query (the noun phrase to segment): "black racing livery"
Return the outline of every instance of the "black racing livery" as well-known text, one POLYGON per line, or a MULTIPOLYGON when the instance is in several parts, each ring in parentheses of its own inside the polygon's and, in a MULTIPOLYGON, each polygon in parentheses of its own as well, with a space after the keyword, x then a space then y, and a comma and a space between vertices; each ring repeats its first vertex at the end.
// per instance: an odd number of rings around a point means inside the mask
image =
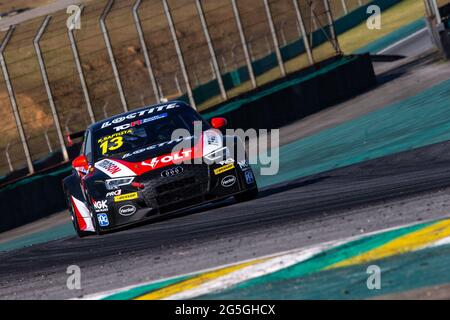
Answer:
POLYGON ((82 237, 90 234, 100 234, 129 225, 206 203, 234 196, 237 201, 245 201, 257 196, 258 190, 255 178, 242 142, 238 137, 223 135, 221 131, 226 125, 226 118, 213 118, 210 125, 189 105, 181 101, 174 101, 162 104, 148 106, 112 117, 91 125, 86 129, 80 155, 72 163, 73 170, 71 175, 63 180, 63 186, 73 224, 78 236, 82 237))

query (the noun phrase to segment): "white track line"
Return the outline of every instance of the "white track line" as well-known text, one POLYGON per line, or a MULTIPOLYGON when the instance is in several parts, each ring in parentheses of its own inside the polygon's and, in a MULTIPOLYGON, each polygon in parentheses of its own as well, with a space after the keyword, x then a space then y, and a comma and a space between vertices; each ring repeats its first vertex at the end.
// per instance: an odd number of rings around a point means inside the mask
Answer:
MULTIPOLYGON (((285 256, 289 256, 296 255, 300 256, 309 252, 317 251, 316 254, 333 248, 345 243, 347 243, 366 237, 376 235, 378 234, 429 222, 438 221, 445 219, 449 219, 450 215, 446 215, 439 219, 429 219, 425 220, 379 230, 363 234, 337 240, 330 241, 300 249, 293 249, 273 254, 262 256, 257 258, 253 258, 209 268, 193 272, 175 276, 133 285, 111 290, 101 292, 85 296, 80 299, 87 300, 96 300, 105 298, 112 295, 139 287, 156 283, 170 280, 182 277, 197 275, 232 266, 249 262, 260 259, 269 259, 282 258, 285 256)), ((438 245, 439 242, 446 244, 445 240, 450 243, 450 237, 441 240, 433 245, 438 245)), ((276 263, 277 259, 272 262, 276 263)))
POLYGON ((387 51, 397 46, 402 44, 402 43, 406 42, 411 39, 428 30, 427 29, 426 27, 423 28, 405 38, 401 39, 400 41, 396 42, 382 50, 376 53, 378 54, 382 54, 387 51))

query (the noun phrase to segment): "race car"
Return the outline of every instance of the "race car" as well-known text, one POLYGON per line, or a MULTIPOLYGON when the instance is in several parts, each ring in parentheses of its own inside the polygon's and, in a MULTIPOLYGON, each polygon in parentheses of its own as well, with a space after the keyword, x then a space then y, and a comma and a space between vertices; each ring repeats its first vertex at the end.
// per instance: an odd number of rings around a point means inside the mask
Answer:
POLYGON ((242 140, 235 136, 221 134, 228 122, 223 118, 213 118, 210 125, 189 105, 180 100, 167 103, 149 106, 118 115, 90 125, 85 131, 80 155, 72 161, 73 173, 63 180, 63 187, 74 228, 79 237, 91 234, 99 234, 203 204, 235 196, 236 201, 245 201, 257 197, 258 190, 254 174, 248 160, 242 140))

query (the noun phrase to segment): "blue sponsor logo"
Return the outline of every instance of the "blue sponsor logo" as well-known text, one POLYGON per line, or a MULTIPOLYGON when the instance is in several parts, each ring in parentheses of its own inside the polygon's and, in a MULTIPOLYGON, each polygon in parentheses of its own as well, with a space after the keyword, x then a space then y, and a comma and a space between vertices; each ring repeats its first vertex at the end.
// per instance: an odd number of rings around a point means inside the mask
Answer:
POLYGON ((101 227, 104 227, 109 226, 109 220, 107 214, 103 213, 101 214, 97 214, 97 218, 99 223, 101 227))
POLYGON ((254 183, 255 181, 255 180, 254 176, 251 170, 247 171, 245 171, 244 174, 245 175, 246 183, 249 184, 249 185, 254 183))

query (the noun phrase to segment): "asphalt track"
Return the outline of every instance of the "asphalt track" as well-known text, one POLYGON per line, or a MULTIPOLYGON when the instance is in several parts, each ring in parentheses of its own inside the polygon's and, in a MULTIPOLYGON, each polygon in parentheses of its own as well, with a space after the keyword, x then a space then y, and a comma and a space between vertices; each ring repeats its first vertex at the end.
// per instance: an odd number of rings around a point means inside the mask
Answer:
POLYGON ((0 255, 0 298, 69 298, 145 281, 177 275, 218 265, 324 242, 402 224, 445 215, 450 206, 450 197, 446 197, 446 193, 432 196, 416 195, 420 192, 437 191, 450 185, 450 143, 446 142, 417 150, 402 153, 274 186, 265 189, 257 200, 240 204, 226 203, 198 210, 193 214, 100 237, 93 237, 84 239, 68 238, 5 253, 0 255), (71 291, 66 288, 66 268, 73 263, 81 267, 83 290, 71 291), (438 201, 432 199, 437 196, 446 198, 438 201))
POLYGON ((163 278, 305 246, 316 244, 412 222, 443 217, 450 212, 450 197, 447 189, 450 185, 450 142, 446 142, 381 158, 264 188, 259 198, 251 202, 235 204, 231 200, 191 211, 175 218, 99 237, 92 237, 79 240, 71 237, 0 254, 0 299, 30 298, 34 299, 71 298, 141 282, 163 278), (80 266, 82 271, 82 290, 72 291, 66 288, 67 267, 73 264, 80 266))

